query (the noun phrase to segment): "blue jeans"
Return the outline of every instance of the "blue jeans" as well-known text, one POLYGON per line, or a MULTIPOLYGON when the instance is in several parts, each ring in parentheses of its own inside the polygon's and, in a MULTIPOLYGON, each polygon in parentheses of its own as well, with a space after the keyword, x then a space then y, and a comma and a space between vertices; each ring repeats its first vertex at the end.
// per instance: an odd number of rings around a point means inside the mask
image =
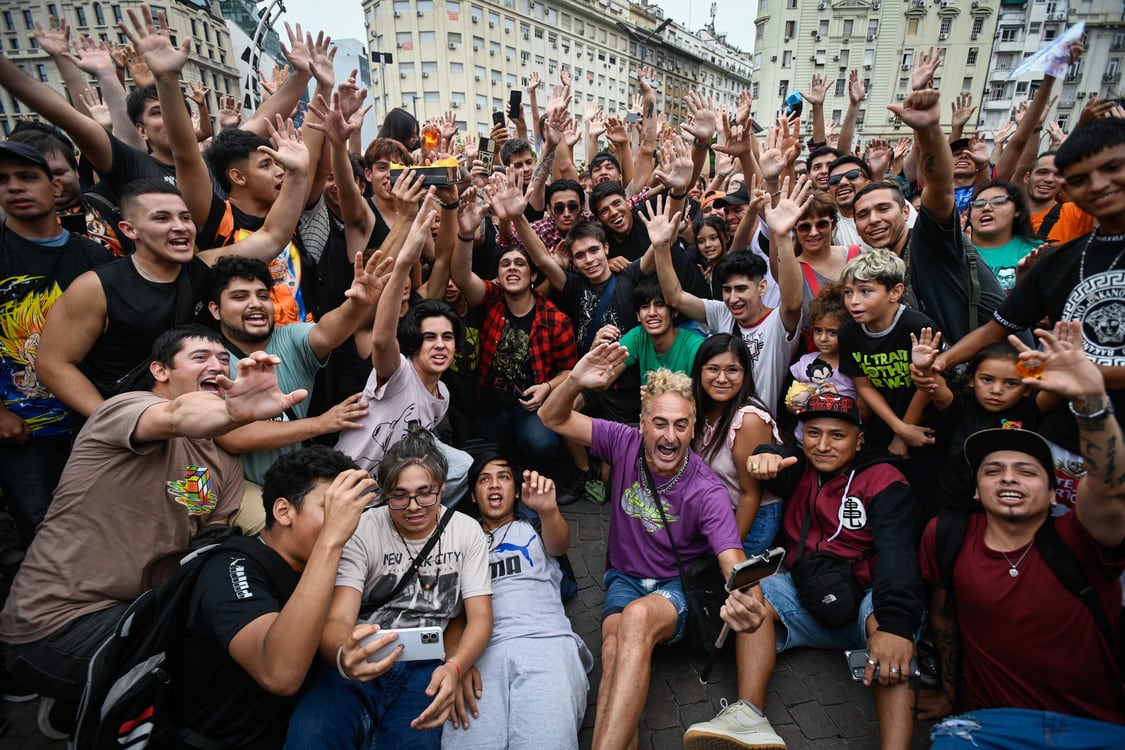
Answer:
POLYGON ((946 719, 931 729, 932 750, 960 750, 964 748, 976 748, 980 750, 1028 750, 1040 748, 1047 750, 1119 750, 1125 747, 1125 726, 1097 720, 1038 710, 1005 708, 975 711, 946 719))
POLYGON ((866 647, 867 642, 866 621, 873 611, 872 589, 868 589, 861 601, 856 622, 835 629, 825 628, 801 604, 790 575, 787 571, 763 579, 760 583, 762 594, 779 615, 780 623, 776 630, 776 649, 777 653, 796 647, 807 647, 838 650, 861 649, 866 647))
POLYGON ((751 528, 743 541, 743 548, 747 557, 761 554, 768 550, 776 536, 781 525, 783 502, 776 502, 768 505, 760 506, 751 528))
POLYGON ((559 445, 559 436, 544 425, 536 412, 528 412, 520 406, 515 406, 491 417, 481 418, 481 437, 497 443, 506 451, 518 451, 530 460, 541 461, 553 458, 559 445))
POLYGON ((667 599, 674 607, 677 613, 677 622, 672 637, 665 641, 665 645, 673 644, 682 639, 686 631, 687 613, 687 602, 679 576, 666 579, 644 579, 634 578, 624 573, 612 569, 605 572, 603 582, 606 590, 603 606, 603 618, 622 612, 629 603, 650 594, 657 594, 667 599))
POLYGON ((32 438, 24 445, 7 444, 0 451, 0 489, 17 530, 21 546, 26 549, 30 545, 37 527, 44 519, 71 449, 71 439, 67 437, 32 438))
POLYGON ((412 662, 397 662, 385 673, 369 682, 346 680, 331 667, 318 663, 316 677, 297 705, 289 724, 285 747, 299 750, 333 748, 347 748, 411 750, 440 750, 441 728, 417 731, 409 725, 433 701, 424 692, 440 662, 435 660, 412 662))

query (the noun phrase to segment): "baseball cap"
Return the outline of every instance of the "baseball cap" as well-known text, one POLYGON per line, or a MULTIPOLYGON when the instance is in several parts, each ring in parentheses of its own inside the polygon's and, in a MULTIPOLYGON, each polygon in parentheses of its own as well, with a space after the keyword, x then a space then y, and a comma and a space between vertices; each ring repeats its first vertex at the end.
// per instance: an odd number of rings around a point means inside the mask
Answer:
POLYGON ((52 175, 50 167, 46 159, 40 151, 32 146, 25 143, 14 141, 6 140, 0 142, 0 156, 10 156, 32 164, 42 169, 50 179, 52 175))
POLYGON ((726 196, 725 192, 714 190, 709 190, 704 193, 700 203, 700 208, 703 209, 712 202, 720 199, 726 196))
POLYGON ((1026 454, 1035 459, 1045 470, 1052 488, 1056 487, 1056 478, 1052 453, 1046 440, 1036 433, 1027 430, 1012 428, 992 428, 978 431, 969 436, 964 445, 964 454, 975 476, 987 456, 998 451, 1014 451, 1026 454))
POLYGON ((953 153, 957 153, 969 149, 970 138, 960 138, 950 142, 950 148, 953 153))
POLYGON ((714 202, 717 207, 723 208, 729 205, 734 206, 747 205, 749 202, 749 193, 746 184, 742 183, 735 191, 726 193, 720 198, 716 198, 714 202))
POLYGON ((852 397, 834 393, 817 393, 808 399, 805 409, 797 415, 798 421, 805 422, 813 419, 826 418, 840 419, 848 422, 862 429, 862 421, 856 401, 852 397))

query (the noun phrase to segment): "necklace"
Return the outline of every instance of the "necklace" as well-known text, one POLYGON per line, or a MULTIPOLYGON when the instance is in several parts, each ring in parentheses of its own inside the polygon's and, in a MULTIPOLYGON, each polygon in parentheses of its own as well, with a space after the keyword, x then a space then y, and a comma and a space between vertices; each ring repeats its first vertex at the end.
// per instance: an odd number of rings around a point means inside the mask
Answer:
MULTIPOLYGON (((1084 245, 1080 258, 1080 268, 1078 284, 1081 284, 1085 278, 1085 263, 1087 251, 1096 237, 1100 237, 1095 233, 1092 233, 1084 245)), ((1125 240, 1125 235, 1104 235, 1099 238, 1099 241, 1109 242, 1125 240)), ((1116 268, 1117 264, 1125 253, 1124 247, 1117 255, 1106 270, 1112 270, 1116 268)))
POLYGON ((641 482, 650 495, 657 494, 665 494, 673 488, 680 480, 684 475, 688 462, 688 456, 685 455, 683 462, 677 472, 665 485, 654 488, 649 485, 648 476, 649 473, 643 463, 645 459, 643 445, 638 454, 638 470, 641 482))
POLYGON ((1014 578, 1020 574, 1018 568, 1029 553, 1034 543, 1033 539, 1027 546, 1016 562, 1014 564, 1005 552, 1001 551, 1001 554, 1010 567, 1009 571, 1009 575, 1014 578))
POLYGON ((489 550, 490 552, 494 552, 499 546, 503 545, 509 532, 514 524, 514 520, 507 523, 503 534, 501 537, 499 542, 494 545, 494 531, 496 530, 486 532, 488 538, 489 550))
MULTIPOLYGON (((436 566, 432 579, 428 581, 424 579, 420 570, 421 561, 416 561, 413 566, 413 570, 423 590, 428 591, 433 589, 440 577, 441 569, 440 564, 436 566)), ((413 558, 409 545, 393 523, 391 524, 404 547, 408 558, 413 558)), ((437 542, 436 560, 441 560, 443 538, 439 536, 437 542)), ((430 538, 432 538, 433 533, 438 533, 438 529, 435 529, 430 538)))
POLYGON ((131 260, 134 267, 140 276, 146 280, 155 283, 164 283, 152 276, 137 260, 135 254, 130 255, 131 260))

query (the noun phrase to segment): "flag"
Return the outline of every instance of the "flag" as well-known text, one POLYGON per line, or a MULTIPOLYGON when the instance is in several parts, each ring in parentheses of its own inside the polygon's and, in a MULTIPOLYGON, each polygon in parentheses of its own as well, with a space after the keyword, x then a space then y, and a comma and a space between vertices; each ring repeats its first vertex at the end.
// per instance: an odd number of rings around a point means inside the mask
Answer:
POLYGON ((1026 73, 1041 72, 1057 78, 1065 76, 1070 63, 1069 46, 1072 42, 1080 41, 1085 31, 1085 21, 1080 22, 1069 28, 1033 55, 1025 60, 1010 73, 1007 80, 1012 80, 1026 73))
POLYGON ((448 16, 449 20, 454 21, 459 21, 459 11, 455 10, 448 10, 448 16))

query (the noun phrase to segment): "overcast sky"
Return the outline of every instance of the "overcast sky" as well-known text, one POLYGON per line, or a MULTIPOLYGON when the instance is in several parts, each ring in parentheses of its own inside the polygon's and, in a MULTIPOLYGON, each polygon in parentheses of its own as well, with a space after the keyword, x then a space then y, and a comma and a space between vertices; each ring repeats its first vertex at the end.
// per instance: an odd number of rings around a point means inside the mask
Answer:
MULTIPOLYGON (((299 21, 305 28, 324 29, 333 37, 346 38, 363 38, 362 0, 338 0, 332 3, 321 0, 282 0, 288 12, 282 18, 293 24, 299 21)), ((716 28, 729 30, 729 41, 747 51, 751 49, 753 25, 746 22, 749 5, 745 0, 717 0, 716 28)), ((666 14, 691 30, 696 30, 708 23, 711 0, 661 0, 657 3, 664 8, 666 14)), ((284 27, 279 25, 278 30, 284 40, 284 27)))

